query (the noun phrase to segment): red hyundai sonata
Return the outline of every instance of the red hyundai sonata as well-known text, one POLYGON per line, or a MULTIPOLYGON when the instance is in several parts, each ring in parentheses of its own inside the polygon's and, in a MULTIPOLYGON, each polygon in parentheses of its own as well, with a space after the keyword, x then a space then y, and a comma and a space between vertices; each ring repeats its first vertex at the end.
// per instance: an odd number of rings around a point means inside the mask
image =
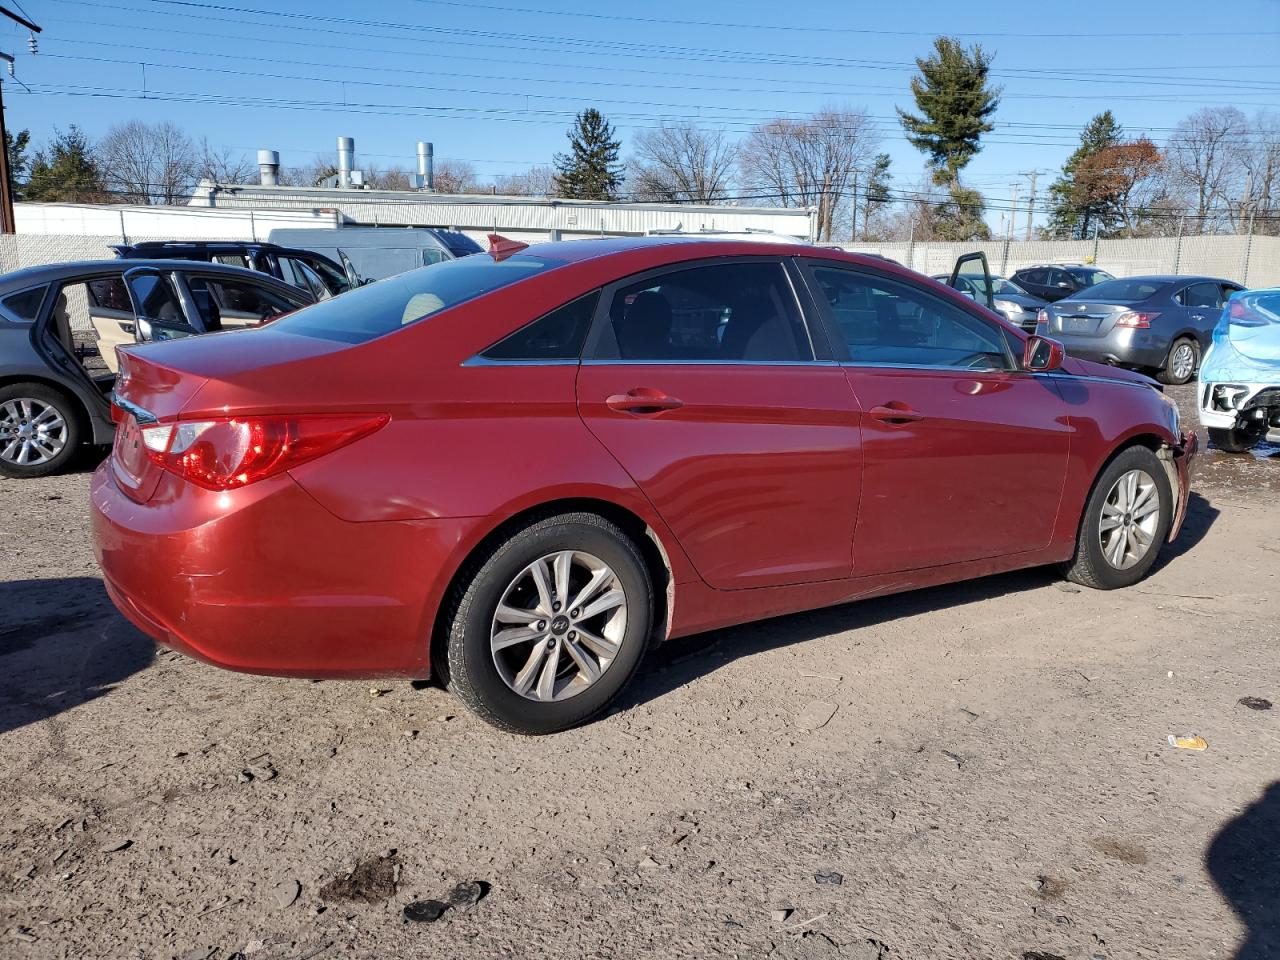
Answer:
POLYGON ((223 668, 299 677, 438 677, 484 719, 507 730, 546 734, 601 712, 626 686, 649 648, 664 639, 796 611, 1040 564, 1063 564, 1070 579, 1105 590, 1139 581, 1177 531, 1186 505, 1195 434, 1181 432, 1176 407, 1144 376, 1073 359, 944 286, 884 260, 807 247, 660 238, 555 243, 449 261, 359 289, 255 329, 124 349, 115 399, 119 424, 114 451, 93 477, 94 535, 109 594, 128 618, 162 643, 223 668))

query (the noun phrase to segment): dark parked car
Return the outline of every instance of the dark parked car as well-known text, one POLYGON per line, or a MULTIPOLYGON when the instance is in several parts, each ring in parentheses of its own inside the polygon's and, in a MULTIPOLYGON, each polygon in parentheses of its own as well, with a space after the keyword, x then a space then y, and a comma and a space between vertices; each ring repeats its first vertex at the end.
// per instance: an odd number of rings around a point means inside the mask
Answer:
MULTIPOLYGON (((1047 305, 1047 301, 1032 295, 1012 281, 1001 277, 986 277, 981 274, 960 274, 956 279, 955 288, 983 305, 987 303, 987 288, 990 284, 994 308, 1010 321, 1028 333, 1034 333, 1040 309, 1047 305)), ((949 274, 939 274, 932 278, 948 285, 951 278, 949 274)))
POLYGON ((1243 287, 1230 281, 1205 277, 1171 276, 1142 276, 1110 280, 1053 304, 1041 312, 1043 323, 1037 327, 1037 333, 1060 340, 1072 356, 1153 372, 1164 384, 1184 384, 1194 377, 1204 351, 1209 345, 1225 300, 1243 287))
POLYGON ((209 262, 241 267, 263 273, 309 292, 317 301, 340 294, 361 284, 361 279, 348 259, 339 251, 344 262, 341 266, 326 256, 312 251, 261 242, 215 241, 150 241, 134 244, 122 244, 112 246, 118 257, 129 259, 174 260, 209 262))
POLYGON ((507 730, 547 734, 598 715, 620 694, 653 645, 674 637, 816 607, 1041 564, 1062 563, 1074 581, 1104 590, 1136 584, 1151 568, 1184 516, 1197 435, 1180 429, 1177 407, 1141 375, 1065 357, 1060 344, 1028 335, 962 294, 884 260, 807 246, 711 240, 618 237, 542 244, 494 243, 494 251, 410 271, 240 334, 122 349, 121 420, 113 455, 94 474, 91 493, 96 550, 109 596, 129 619, 162 643, 226 668, 288 676, 440 678, 479 716, 507 730))
POLYGON ((1077 293, 1099 283, 1114 279, 1112 275, 1100 269, 1082 265, 1050 264, 1023 268, 1013 273, 1011 279, 1030 294, 1052 302, 1077 293))
POLYGON ((64 467, 82 444, 109 444, 114 431, 109 400, 117 376, 117 346, 256 325, 262 321, 313 303, 313 295, 264 275, 216 263, 116 260, 39 266, 0 276, 0 476, 22 478, 46 475, 64 467), (143 318, 137 316, 124 278, 133 275, 150 291, 143 318))

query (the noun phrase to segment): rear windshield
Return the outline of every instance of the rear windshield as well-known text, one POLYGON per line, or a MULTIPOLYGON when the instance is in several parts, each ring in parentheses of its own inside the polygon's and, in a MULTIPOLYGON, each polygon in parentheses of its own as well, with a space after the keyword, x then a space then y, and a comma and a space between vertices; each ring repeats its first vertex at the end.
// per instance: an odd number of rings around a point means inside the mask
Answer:
POLYGON ((483 255, 445 261, 379 281, 273 321, 273 328, 296 334, 353 343, 361 343, 389 333, 448 308, 554 268, 559 262, 517 255, 500 261, 483 255))
POLYGON ((1162 281, 1145 280, 1138 278, 1125 278, 1106 281, 1081 291, 1068 299, 1079 300, 1095 300, 1109 302, 1135 302, 1148 299, 1167 284, 1162 281))

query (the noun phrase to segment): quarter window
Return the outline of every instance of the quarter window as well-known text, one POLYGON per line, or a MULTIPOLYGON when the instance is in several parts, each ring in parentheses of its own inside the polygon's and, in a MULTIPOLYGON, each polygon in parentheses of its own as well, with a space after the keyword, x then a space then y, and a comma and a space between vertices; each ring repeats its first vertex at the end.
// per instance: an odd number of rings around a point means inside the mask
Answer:
POLYGON ((34 322, 38 315, 48 288, 47 286, 40 286, 10 295, 3 300, 3 305, 6 310, 13 318, 26 322, 34 322))
POLYGON ((614 294, 610 304, 608 329, 598 351, 601 358, 643 361, 726 362, 792 362, 813 360, 813 353, 800 318, 795 299, 781 262, 769 261, 711 264, 666 273, 624 286, 614 294))
POLYGON ((489 360, 520 361, 578 360, 583 344, 592 319, 600 291, 594 291, 561 307, 530 323, 483 352, 482 356, 489 360))
POLYGON ((959 308, 901 281, 838 268, 814 267, 813 274, 832 309, 836 325, 854 364, 939 367, 985 370, 1005 370, 1013 368, 1000 330, 959 308))

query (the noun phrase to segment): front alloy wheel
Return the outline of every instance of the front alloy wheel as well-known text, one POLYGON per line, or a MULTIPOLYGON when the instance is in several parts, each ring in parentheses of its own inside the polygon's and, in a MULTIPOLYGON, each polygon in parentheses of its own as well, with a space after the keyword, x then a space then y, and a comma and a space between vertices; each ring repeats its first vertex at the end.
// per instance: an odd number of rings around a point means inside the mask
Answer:
POLYGON ((1113 589, 1134 584, 1145 576, 1157 560, 1160 547, 1168 537, 1176 497, 1167 473, 1156 452, 1144 446, 1133 446, 1119 452, 1100 473, 1085 505, 1080 524, 1075 557, 1064 569, 1069 580, 1098 589, 1113 589))
POLYGON ((1154 479, 1140 468, 1124 473, 1113 485, 1104 502, 1099 523, 1099 542, 1107 562, 1117 570, 1126 570, 1140 562, 1155 543, 1155 537, 1160 519, 1160 501, 1154 479))

